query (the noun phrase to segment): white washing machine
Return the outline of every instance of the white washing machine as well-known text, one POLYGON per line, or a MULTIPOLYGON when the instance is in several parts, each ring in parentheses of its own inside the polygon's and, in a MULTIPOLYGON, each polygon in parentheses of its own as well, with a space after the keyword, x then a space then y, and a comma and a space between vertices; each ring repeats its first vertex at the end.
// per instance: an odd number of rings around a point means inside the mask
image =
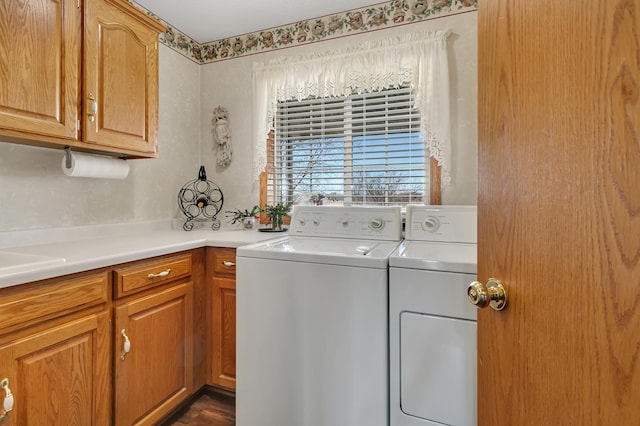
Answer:
POLYGON ((370 208, 356 207, 303 206, 294 209, 288 236, 266 242, 237 248, 236 401, 236 425, 241 426, 388 426, 388 258, 401 241, 401 213, 399 208, 391 207, 370 208))
POLYGON ((407 211, 405 240, 389 259, 390 389, 390 426, 421 426, 432 425, 473 426, 477 425, 476 380, 477 341, 476 336, 476 308, 467 302, 466 288, 477 276, 477 212, 475 206, 408 206, 407 211))

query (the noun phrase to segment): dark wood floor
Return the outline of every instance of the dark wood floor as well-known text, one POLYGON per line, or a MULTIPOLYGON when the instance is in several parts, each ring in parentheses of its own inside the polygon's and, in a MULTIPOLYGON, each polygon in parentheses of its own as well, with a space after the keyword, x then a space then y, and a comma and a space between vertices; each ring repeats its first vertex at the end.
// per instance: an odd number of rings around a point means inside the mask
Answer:
POLYGON ((189 405, 181 410, 165 422, 163 426, 235 426, 235 399, 231 396, 208 392, 202 394, 189 405))

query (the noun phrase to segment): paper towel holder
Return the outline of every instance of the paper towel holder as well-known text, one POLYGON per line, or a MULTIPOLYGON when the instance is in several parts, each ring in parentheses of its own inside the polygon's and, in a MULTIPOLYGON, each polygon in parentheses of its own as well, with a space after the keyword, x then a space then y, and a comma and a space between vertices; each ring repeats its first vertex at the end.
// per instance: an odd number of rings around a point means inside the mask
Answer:
MULTIPOLYGON (((64 148, 65 155, 66 167, 68 169, 72 167, 72 157, 71 148, 67 146, 67 147, 64 148)), ((125 160, 127 159, 126 155, 118 157, 119 159, 125 160)))
POLYGON ((64 149, 65 153, 66 168, 69 169, 72 167, 72 163, 71 152, 69 147, 65 147, 64 149))
POLYGON ((128 165, 125 158, 115 158, 102 155, 95 155, 91 153, 85 154, 73 151, 68 146, 64 148, 65 155, 62 157, 61 166, 64 174, 71 177, 94 178, 122 179, 126 178, 129 172, 129 163, 128 165))

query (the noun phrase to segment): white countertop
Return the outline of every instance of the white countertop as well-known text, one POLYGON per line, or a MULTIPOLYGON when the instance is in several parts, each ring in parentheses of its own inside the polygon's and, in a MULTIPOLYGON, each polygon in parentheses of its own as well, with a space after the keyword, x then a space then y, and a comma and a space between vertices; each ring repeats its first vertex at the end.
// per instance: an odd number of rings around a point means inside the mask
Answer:
POLYGON ((282 234, 260 232, 256 230, 248 231, 237 229, 223 229, 216 231, 206 228, 195 229, 187 232, 180 229, 172 229, 170 222, 150 222, 139 224, 116 224, 110 225, 23 231, 0 232, 0 288, 89 270, 147 258, 206 246, 219 247, 236 247, 282 236, 282 234))

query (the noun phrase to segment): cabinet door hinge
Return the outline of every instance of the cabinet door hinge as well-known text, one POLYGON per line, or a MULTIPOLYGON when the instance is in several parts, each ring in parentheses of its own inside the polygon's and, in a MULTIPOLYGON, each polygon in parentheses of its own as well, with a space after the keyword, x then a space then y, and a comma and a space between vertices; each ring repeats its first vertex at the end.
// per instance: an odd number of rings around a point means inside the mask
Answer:
POLYGON ((81 122, 78 118, 77 123, 76 131, 79 132, 80 132, 81 122))
POLYGON ((77 0, 77 8, 81 8, 80 7, 81 0, 77 0))

